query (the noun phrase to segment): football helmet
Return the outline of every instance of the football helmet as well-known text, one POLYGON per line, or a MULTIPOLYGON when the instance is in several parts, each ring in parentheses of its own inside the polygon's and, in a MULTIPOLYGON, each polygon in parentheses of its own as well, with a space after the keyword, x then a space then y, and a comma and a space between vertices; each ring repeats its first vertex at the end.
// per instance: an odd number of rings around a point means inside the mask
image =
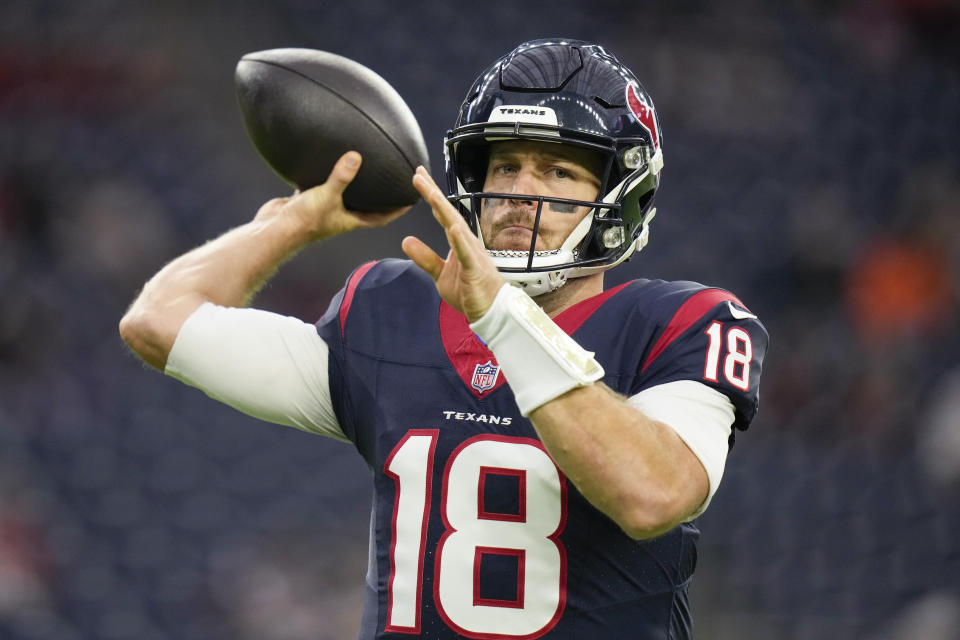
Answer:
POLYGON ((486 249, 503 276, 533 297, 557 289, 569 278, 587 276, 619 264, 646 245, 663 161, 661 131, 652 100, 633 73, 600 45, 570 39, 542 39, 525 42, 488 67, 471 86, 452 129, 447 132, 443 147, 450 200, 464 217, 473 231, 484 242, 479 219, 484 198, 537 202, 537 211, 529 251, 486 249), (581 201, 530 195, 484 192, 490 143, 505 140, 535 140, 576 146, 596 152, 602 160, 601 187, 595 201, 581 201), (534 250, 544 205, 559 211, 570 211, 572 205, 591 209, 557 250, 534 250))

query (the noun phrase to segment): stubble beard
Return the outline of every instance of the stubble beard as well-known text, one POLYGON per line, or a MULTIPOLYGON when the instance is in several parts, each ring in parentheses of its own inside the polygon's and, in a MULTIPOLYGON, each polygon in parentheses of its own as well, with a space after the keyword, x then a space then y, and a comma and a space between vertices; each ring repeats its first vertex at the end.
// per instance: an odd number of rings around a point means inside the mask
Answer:
MULTIPOLYGON (((513 207, 501 214, 493 223, 489 235, 485 231, 484 239, 488 249, 504 251, 530 251, 530 232, 523 232, 518 230, 514 232, 508 232, 508 237, 501 242, 502 232, 511 227, 522 227, 532 231, 536 218, 536 208, 532 210, 513 207)), ((485 198, 481 216, 481 220, 485 216, 498 215, 497 209, 504 206, 495 202, 502 199, 485 198)), ((548 244, 545 240, 542 231, 538 235, 535 247, 535 251, 543 251, 548 244)))

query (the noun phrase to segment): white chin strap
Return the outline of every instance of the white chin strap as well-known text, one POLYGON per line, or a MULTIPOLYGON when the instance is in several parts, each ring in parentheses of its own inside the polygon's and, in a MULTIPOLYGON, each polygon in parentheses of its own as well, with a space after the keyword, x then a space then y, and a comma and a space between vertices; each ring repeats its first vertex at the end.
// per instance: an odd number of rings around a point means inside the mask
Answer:
MULTIPOLYGON (((570 274, 575 269, 570 268, 546 271, 526 272, 504 271, 503 268, 526 268, 529 257, 528 251, 513 251, 491 250, 487 251, 496 267, 500 270, 503 277, 507 282, 521 289, 531 297, 536 297, 553 291, 565 284, 570 274)), ((573 261, 573 255, 572 251, 561 249, 551 251, 538 251, 534 252, 533 267, 567 263, 573 261)))

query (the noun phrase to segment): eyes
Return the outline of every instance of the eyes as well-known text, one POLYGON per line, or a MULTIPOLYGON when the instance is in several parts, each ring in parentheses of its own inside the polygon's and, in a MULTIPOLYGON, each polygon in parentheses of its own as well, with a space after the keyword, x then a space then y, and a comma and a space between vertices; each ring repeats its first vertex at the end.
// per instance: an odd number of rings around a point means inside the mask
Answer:
MULTIPOLYGON (((574 172, 567 168, 554 165, 546 168, 543 172, 546 178, 560 180, 576 180, 577 178, 574 172)), ((504 161, 505 162, 494 163, 490 170, 493 176, 512 176, 519 172, 519 168, 516 164, 504 161)))

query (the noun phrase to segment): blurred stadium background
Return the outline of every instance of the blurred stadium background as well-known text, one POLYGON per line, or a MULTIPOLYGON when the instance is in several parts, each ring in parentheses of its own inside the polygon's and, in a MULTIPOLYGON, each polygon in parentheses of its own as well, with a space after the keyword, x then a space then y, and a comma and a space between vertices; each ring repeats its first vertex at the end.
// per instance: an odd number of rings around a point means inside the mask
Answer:
MULTIPOLYGON (((657 3, 587 0, 454 2, 174 0, 167 2, 4 0, 0 13, 0 638, 75 640, 341 639, 355 636, 365 562, 369 477, 350 447, 245 418, 142 366, 123 348, 115 324, 142 282, 169 258, 250 218, 261 202, 287 189, 258 159, 243 132, 231 85, 234 65, 244 52, 281 46, 319 47, 356 59, 381 73, 406 97, 426 133, 436 177, 442 173, 441 141, 471 80, 488 62, 527 38, 555 35, 600 40, 635 70, 657 102, 664 130, 666 169, 650 246, 609 280, 648 277, 693 279, 730 288, 764 319, 772 335, 758 420, 731 453, 724 484, 704 518, 701 566, 693 589, 698 638, 941 640, 960 637, 960 297, 960 10, 955 0, 681 1, 657 3)), ((423 205, 390 228, 336 240, 287 266, 257 303, 313 321, 353 266, 367 259, 398 254, 401 236, 414 231, 441 245, 423 205)))

